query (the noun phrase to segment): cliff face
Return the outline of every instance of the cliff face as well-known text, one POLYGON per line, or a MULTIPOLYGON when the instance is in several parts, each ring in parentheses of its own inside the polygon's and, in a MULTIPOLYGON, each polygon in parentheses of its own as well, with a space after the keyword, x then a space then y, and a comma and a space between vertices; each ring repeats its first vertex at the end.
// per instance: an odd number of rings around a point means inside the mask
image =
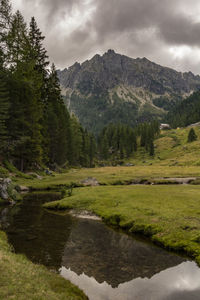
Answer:
POLYGON ((72 111, 77 115, 83 125, 87 128, 96 132, 100 130, 102 127, 110 122, 115 122, 129 123, 131 126, 138 122, 146 120, 150 120, 155 117, 161 117, 176 103, 194 91, 200 89, 200 76, 196 76, 190 72, 186 73, 181 73, 169 68, 163 67, 152 62, 145 58, 140 58, 134 59, 116 53, 112 50, 108 50, 103 56, 97 55, 81 64, 76 63, 69 68, 62 71, 58 70, 58 75, 68 107, 72 111))

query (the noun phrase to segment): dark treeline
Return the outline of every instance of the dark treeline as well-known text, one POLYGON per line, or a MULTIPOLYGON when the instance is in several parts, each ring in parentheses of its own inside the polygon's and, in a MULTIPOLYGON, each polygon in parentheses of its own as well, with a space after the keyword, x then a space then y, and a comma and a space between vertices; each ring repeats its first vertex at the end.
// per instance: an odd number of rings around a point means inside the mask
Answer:
POLYGON ((160 131, 159 128, 159 121, 154 121, 150 123, 144 123, 140 124, 134 128, 128 127, 130 126, 120 124, 116 125, 111 124, 105 127, 98 137, 98 148, 99 158, 104 160, 113 159, 119 159, 130 158, 137 150, 139 146, 144 148, 150 156, 154 156, 154 139, 158 136, 160 131))
POLYGON ((49 63, 47 53, 43 45, 44 38, 33 16, 28 27, 19 11, 13 14, 9 0, 0 0, 0 160, 10 160, 21 170, 31 169, 46 165, 50 167, 57 165, 61 166, 67 162, 70 165, 92 166, 96 150, 96 146, 93 136, 83 129, 75 117, 70 115, 63 102, 55 66, 49 67, 49 63))
POLYGON ((166 121, 174 128, 179 127, 184 127, 189 125, 200 121, 200 91, 196 91, 198 92, 195 92, 190 96, 174 107, 173 110, 168 113, 165 120, 166 121))

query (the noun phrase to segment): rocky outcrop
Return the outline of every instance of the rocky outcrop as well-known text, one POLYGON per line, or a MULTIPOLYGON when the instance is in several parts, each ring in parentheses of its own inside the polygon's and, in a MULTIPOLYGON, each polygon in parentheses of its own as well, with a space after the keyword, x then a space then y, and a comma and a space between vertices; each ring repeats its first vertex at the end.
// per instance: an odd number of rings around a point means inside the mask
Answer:
POLYGON ((96 55, 90 60, 88 60, 81 64, 76 62, 74 65, 69 68, 62 71, 58 71, 59 78, 62 85, 67 88, 83 90, 90 93, 94 90, 95 86, 101 87, 101 91, 111 89, 121 84, 129 85, 135 87, 141 87, 147 89, 152 92, 159 95, 166 93, 164 92, 188 93, 192 90, 200 88, 200 76, 196 76, 190 72, 184 73, 178 72, 170 68, 164 67, 152 62, 145 58, 139 58, 135 59, 122 55, 116 53, 112 50, 108 50, 103 56, 96 55))
POLYGON ((13 203, 15 201, 20 199, 20 197, 16 189, 16 186, 13 184, 11 179, 9 178, 0 178, 0 200, 7 203, 13 203))

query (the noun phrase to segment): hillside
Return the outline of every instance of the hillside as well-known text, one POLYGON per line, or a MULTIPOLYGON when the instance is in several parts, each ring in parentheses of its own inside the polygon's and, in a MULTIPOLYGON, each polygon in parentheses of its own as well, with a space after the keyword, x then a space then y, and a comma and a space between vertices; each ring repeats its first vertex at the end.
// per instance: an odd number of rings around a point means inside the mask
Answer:
POLYGON ((183 127, 196 123, 200 121, 200 91, 194 92, 191 96, 176 104, 171 111, 167 114, 166 119, 166 121, 170 123, 170 125, 174 128, 179 127, 183 127))
POLYGON ((189 143, 187 141, 188 134, 191 127, 190 126, 185 128, 179 128, 170 130, 162 131, 159 138, 155 140, 154 144, 155 148, 155 155, 153 159, 142 149, 138 149, 138 150, 134 158, 131 162, 138 165, 148 165, 150 164, 162 166, 200 166, 200 156, 199 152, 200 146, 200 126, 193 126, 194 129, 197 136, 197 141, 189 143))
POLYGON ((152 62, 145 58, 139 58, 135 59, 122 55, 116 53, 112 50, 108 50, 103 56, 97 55, 81 64, 77 63, 67 69, 57 71, 61 85, 66 104, 70 110, 75 113, 84 127, 96 133, 109 123, 125 123, 132 125, 142 121, 148 121, 156 117, 161 118, 178 102, 200 88, 200 76, 196 76, 190 72, 182 73, 169 68, 163 67, 152 62))

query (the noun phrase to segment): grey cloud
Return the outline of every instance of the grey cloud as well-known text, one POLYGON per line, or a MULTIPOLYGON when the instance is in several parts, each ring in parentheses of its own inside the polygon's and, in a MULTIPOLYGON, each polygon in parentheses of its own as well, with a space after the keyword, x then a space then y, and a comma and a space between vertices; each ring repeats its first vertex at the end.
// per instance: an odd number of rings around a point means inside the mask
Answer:
POLYGON ((183 57, 180 61, 175 61, 166 49, 170 47, 185 45, 200 51, 200 23, 196 22, 194 17, 199 4, 198 0, 117 0, 90 0, 91 5, 96 7, 87 23, 75 28, 71 33, 67 27, 64 31, 60 23, 65 18, 72 15, 75 7, 81 12, 87 10, 86 0, 23 0, 23 11, 29 8, 29 15, 31 5, 35 8, 36 18, 43 31, 46 36, 46 46, 52 60, 61 67, 68 66, 76 61, 82 61, 97 53, 103 53, 109 48, 133 57, 140 56, 145 56, 161 64, 179 68, 183 70, 191 66, 192 70, 200 70, 195 64, 195 58, 183 57), (40 9, 36 9, 37 5, 40 9))
POLYGON ((24 5, 28 5, 26 4, 29 3, 29 5, 34 7, 35 3, 43 11, 47 18, 42 21, 48 26, 52 26, 54 22, 55 21, 60 22, 65 15, 66 14, 70 15, 74 6, 79 6, 80 10, 83 4, 83 1, 79 0, 36 0, 38 1, 32 0, 23 0, 24 5))
POLYGON ((180 17, 175 18, 168 21, 163 22, 161 27, 160 28, 160 34, 167 43, 170 43, 178 45, 180 44, 185 45, 196 46, 200 46, 200 38, 199 40, 200 34, 200 23, 195 23, 191 20, 188 18, 180 16, 180 17))
POLYGON ((104 39, 112 33, 120 34, 128 31, 135 32, 138 30, 149 28, 156 28, 160 36, 166 43, 190 45, 200 45, 200 24, 195 22, 188 16, 179 13, 180 5, 180 1, 162 0, 132 0, 134 1, 129 0, 117 1, 113 0, 109 1, 103 0, 98 0, 98 8, 94 17, 94 25, 99 37, 100 38, 104 39))

